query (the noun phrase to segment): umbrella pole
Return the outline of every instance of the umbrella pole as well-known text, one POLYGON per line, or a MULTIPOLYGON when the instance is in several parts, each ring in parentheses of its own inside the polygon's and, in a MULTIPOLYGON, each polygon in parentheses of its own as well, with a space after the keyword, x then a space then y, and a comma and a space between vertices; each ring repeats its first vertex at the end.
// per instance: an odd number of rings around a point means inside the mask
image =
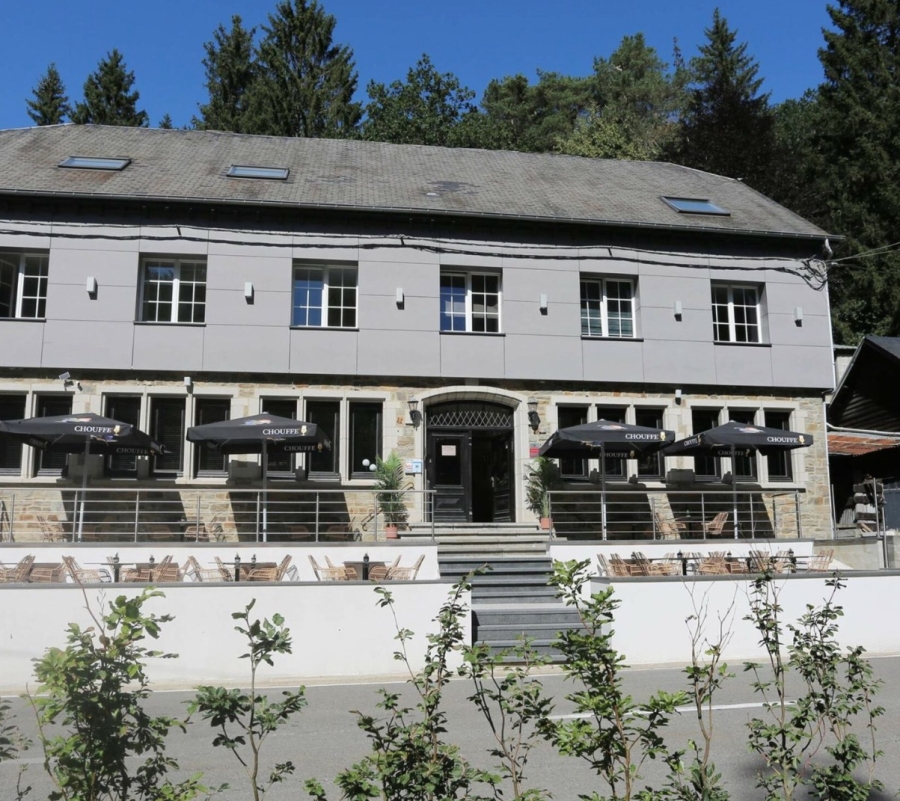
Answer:
POLYGON ((85 444, 84 457, 82 469, 82 484, 80 502, 80 511, 78 517, 77 541, 82 543, 83 537, 83 528, 85 508, 85 500, 88 474, 87 469, 87 460, 89 455, 90 445, 90 438, 85 438, 85 444))
POLYGON ((600 472, 601 474, 601 512, 602 534, 602 539, 607 541, 607 520, 606 497, 605 466, 605 443, 601 442, 600 472))
POLYGON ((738 504, 737 482, 736 463, 736 457, 735 446, 731 445, 731 452, 732 476, 733 500, 733 511, 734 517, 733 524, 735 540, 739 539, 738 504))
POLYGON ((263 439, 262 462, 263 496, 262 503, 262 524, 263 542, 267 542, 267 440, 263 439))

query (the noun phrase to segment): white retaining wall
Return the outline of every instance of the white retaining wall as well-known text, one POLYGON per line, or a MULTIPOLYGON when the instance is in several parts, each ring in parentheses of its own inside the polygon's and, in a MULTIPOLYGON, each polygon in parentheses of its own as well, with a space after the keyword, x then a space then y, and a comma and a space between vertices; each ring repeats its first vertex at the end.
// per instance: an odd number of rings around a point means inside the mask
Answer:
MULTIPOLYGON (((397 624, 389 609, 378 607, 374 585, 360 582, 206 584, 184 583, 159 585, 166 597, 151 599, 144 609, 160 614, 171 613, 176 619, 163 625, 158 642, 148 641, 149 647, 179 654, 179 659, 151 659, 147 670, 156 690, 167 686, 190 687, 202 684, 247 685, 249 678, 243 638, 234 629, 231 613, 242 610, 254 597, 253 619, 281 613, 293 636, 293 654, 275 657, 275 667, 261 666, 260 679, 269 683, 294 685, 322 678, 353 679, 406 676, 393 655, 398 646, 395 625, 412 630, 416 637, 406 646, 413 668, 422 667, 427 635, 437 630, 434 620, 451 587, 450 581, 388 583, 395 602, 397 624)), ((92 625, 86 607, 108 609, 108 601, 117 594, 138 595, 142 588, 137 585, 93 585, 82 590, 76 585, 7 585, 0 585, 0 693, 21 693, 27 684, 34 688, 32 660, 51 646, 65 647, 65 630, 70 622, 92 625)), ((470 620, 466 618, 466 639, 470 639, 470 620)), ((453 653, 454 666, 459 665, 458 652, 453 653)))

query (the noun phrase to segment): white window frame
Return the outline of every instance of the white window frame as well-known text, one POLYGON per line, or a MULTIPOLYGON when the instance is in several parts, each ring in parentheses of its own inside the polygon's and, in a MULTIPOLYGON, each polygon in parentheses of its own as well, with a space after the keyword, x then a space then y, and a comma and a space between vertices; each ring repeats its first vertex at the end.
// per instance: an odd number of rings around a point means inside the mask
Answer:
POLYGON ((762 306, 761 299, 762 295, 761 286, 750 284, 728 284, 714 281, 711 285, 711 302, 712 308, 714 341, 732 344, 762 344, 762 306), (752 309, 755 315, 755 323, 737 323, 735 308, 752 309), (755 299, 755 303, 735 303, 735 290, 743 292, 753 292, 755 299), (716 301, 715 294, 717 289, 727 291, 727 302, 723 304, 716 301), (719 338, 719 327, 726 323, 728 327, 728 339, 719 338), (744 328, 748 333, 748 339, 738 339, 738 327, 744 328), (727 320, 719 320, 719 310, 724 310, 727 320), (749 338, 749 333, 755 331, 756 339, 749 338))
POLYGON ((139 309, 139 320, 144 323, 165 324, 200 325, 205 324, 207 273, 207 261, 201 258, 184 258, 161 256, 148 256, 141 260, 141 293, 139 309), (174 272, 171 300, 164 302, 147 300, 147 288, 152 283, 162 285, 170 282, 166 281, 150 282, 147 271, 155 266, 170 267, 174 272), (179 321, 178 316, 182 283, 204 287, 203 300, 198 302, 194 297, 189 303, 191 310, 190 320, 179 321), (181 277, 183 267, 189 265, 193 268, 200 266, 204 271, 204 280, 184 282, 181 277), (146 315, 145 303, 151 303, 156 310, 156 314, 153 319, 146 315), (158 313, 167 305, 169 306, 168 319, 158 313), (198 319, 198 309, 202 319, 198 319))
MULTIPOLYGON (((12 307, 8 315, 0 316, 0 319, 46 319, 46 309, 49 267, 49 256, 43 253, 29 252, 0 252, 0 264, 7 266, 12 274, 12 281, 9 285, 12 297, 12 307), (23 306, 25 283, 28 278, 36 279, 38 284, 38 294, 33 296, 29 295, 27 299, 36 301, 36 310, 43 308, 44 314, 23 315, 22 310, 23 306), (36 275, 32 272, 36 269, 36 275)), ((4 272, 0 271, 0 281, 4 272)))
MULTIPOLYGON (((597 338, 632 339, 636 337, 636 311, 635 283, 634 279, 624 277, 580 276, 580 313, 583 337, 597 338), (609 311, 610 299, 620 303, 627 302, 630 307, 630 312, 627 318, 631 324, 631 334, 626 334, 618 333, 610 333, 610 316, 609 311), (610 298, 608 286, 612 283, 629 285, 630 296, 627 300, 620 298, 610 298), (599 333, 591 329, 595 318, 585 315, 586 304, 596 304, 599 303, 601 329, 599 333), (584 291, 585 285, 599 286, 599 300, 594 298, 586 299, 584 291)), ((621 319, 627 319, 623 315, 621 319)))
MULTIPOLYGON (((347 263, 317 263, 293 262, 291 277, 291 328, 304 328, 359 329, 359 276, 358 265, 347 263), (320 305, 316 306, 307 304, 302 306, 294 305, 294 294, 298 271, 316 271, 322 274, 322 293, 320 305), (336 271, 343 273, 351 272, 354 277, 353 290, 353 304, 345 304, 346 292, 341 293, 342 304, 333 306, 329 302, 330 291, 332 287, 331 276, 336 271), (340 309, 342 318, 345 310, 353 310, 354 325, 329 325, 329 312, 333 309, 340 309), (318 309, 321 316, 321 322, 316 325, 308 323, 310 309, 318 309), (300 308, 307 309, 307 323, 297 322, 296 310, 300 308)), ((348 288, 350 284, 341 284, 342 289, 348 288)))
MULTIPOLYGON (((465 329, 461 330, 453 328, 440 328, 441 333, 451 334, 456 333, 471 333, 491 335, 502 333, 502 278, 499 273, 486 271, 468 271, 457 269, 442 269, 440 273, 441 282, 445 277, 462 278, 465 283, 465 329), (497 305, 496 313, 485 312, 478 314, 474 311, 474 303, 473 296, 480 293, 488 297, 496 297, 497 305), (486 278, 496 280, 497 284, 497 292, 476 292, 472 286, 474 278, 486 278), (476 331, 473 325, 474 319, 497 319, 497 331, 484 330, 476 331)), ((443 304, 443 289, 441 286, 439 294, 441 304, 443 304)), ((463 316, 455 314, 450 318, 463 316)), ((443 318, 443 307, 440 311, 443 318)))

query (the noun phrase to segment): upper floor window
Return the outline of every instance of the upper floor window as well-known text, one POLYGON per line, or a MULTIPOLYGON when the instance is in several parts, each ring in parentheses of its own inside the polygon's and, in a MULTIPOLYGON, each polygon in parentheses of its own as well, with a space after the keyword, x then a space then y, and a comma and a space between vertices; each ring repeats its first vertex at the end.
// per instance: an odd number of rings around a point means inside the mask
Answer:
POLYGON ((357 267, 317 265, 294 265, 292 326, 305 327, 355 328, 357 324, 357 267))
POLYGON ((48 271, 48 256, 30 253, 0 253, 0 318, 41 319, 46 318, 46 306, 48 271))
POLYGON ((141 305, 141 322, 187 323, 205 323, 206 289, 206 262, 175 258, 161 258, 153 257, 143 261, 141 305))
POLYGON ((714 329, 714 338, 716 342, 746 343, 761 343, 760 312, 760 301, 758 287, 750 285, 733 285, 712 283, 712 305, 714 329))
POLYGON ((500 275, 490 274, 455 272, 442 272, 440 279, 440 331, 448 332, 500 333, 500 306, 501 294, 500 275))
POLYGON ((581 279, 581 318, 582 336, 625 338, 634 338, 634 283, 628 279, 597 278, 591 279, 581 279))

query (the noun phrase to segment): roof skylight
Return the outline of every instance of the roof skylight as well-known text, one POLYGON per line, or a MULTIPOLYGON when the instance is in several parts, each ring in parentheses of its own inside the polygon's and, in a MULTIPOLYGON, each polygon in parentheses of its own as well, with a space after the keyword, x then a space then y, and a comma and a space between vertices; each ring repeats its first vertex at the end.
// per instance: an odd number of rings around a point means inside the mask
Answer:
POLYGON ((121 171, 131 163, 131 158, 110 158, 100 157, 70 156, 58 165, 60 167, 115 171, 121 171))
POLYGON ((227 173, 227 177, 249 178, 279 180, 286 180, 289 173, 289 168, 252 166, 246 165, 232 165, 227 173))
POLYGON ((696 214, 720 215, 729 216, 730 212, 718 206, 709 199, 699 198, 692 198, 663 196, 662 200, 677 211, 681 213, 696 214))

